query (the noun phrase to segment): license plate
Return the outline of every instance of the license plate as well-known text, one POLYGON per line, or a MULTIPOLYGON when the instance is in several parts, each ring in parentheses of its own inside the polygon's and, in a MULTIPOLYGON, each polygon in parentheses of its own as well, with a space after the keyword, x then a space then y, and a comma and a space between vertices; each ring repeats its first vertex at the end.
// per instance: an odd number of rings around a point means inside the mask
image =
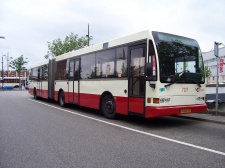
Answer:
POLYGON ((191 111, 191 109, 181 109, 180 112, 180 113, 184 114, 182 113, 190 113, 191 111))

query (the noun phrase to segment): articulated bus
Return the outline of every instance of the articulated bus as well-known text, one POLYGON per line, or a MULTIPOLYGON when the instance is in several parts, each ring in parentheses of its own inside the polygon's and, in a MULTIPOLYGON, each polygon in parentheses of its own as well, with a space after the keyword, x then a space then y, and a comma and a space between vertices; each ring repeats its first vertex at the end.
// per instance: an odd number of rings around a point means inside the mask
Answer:
POLYGON ((199 46, 196 40, 171 34, 153 31, 143 31, 138 33, 116 39, 84 48, 61 55, 47 61, 31 67, 29 73, 29 92, 36 99, 40 97, 57 101, 62 107, 69 103, 75 104, 89 108, 98 109, 104 114, 106 118, 115 118, 118 114, 142 116, 146 118, 192 113, 205 112, 207 108, 205 102, 205 81, 203 59, 199 46))

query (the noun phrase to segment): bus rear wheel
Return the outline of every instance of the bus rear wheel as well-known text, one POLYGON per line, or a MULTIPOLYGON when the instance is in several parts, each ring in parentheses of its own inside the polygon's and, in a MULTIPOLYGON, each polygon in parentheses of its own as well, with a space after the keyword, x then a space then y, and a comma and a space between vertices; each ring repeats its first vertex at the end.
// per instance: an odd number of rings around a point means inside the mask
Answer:
POLYGON ((62 91, 60 91, 58 101, 59 99, 59 103, 61 107, 65 107, 66 103, 65 104, 65 99, 64 92, 62 91))
POLYGON ((33 93, 34 99, 38 100, 36 99, 38 99, 36 89, 34 89, 33 93))
POLYGON ((117 116, 115 108, 115 103, 113 97, 109 95, 108 95, 104 97, 101 104, 101 110, 105 117, 109 119, 115 119, 117 116))

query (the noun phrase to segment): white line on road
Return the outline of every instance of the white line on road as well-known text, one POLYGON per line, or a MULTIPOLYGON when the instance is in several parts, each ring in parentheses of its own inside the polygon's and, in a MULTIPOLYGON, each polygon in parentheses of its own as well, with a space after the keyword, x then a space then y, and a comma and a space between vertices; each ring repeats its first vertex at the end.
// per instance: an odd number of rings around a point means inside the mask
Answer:
POLYGON ((207 148, 192 144, 180 141, 168 138, 154 134, 149 133, 135 129, 120 125, 109 122, 102 120, 91 117, 74 112, 61 108, 50 105, 42 102, 30 99, 29 100, 31 101, 48 106, 53 108, 67 112, 73 114, 83 117, 100 122, 110 125, 112 125, 118 127, 135 132, 146 135, 157 138, 165 140, 179 144, 187 146, 198 149, 206 151, 217 154, 225 156, 225 153, 220 151, 215 150, 208 148, 207 148))

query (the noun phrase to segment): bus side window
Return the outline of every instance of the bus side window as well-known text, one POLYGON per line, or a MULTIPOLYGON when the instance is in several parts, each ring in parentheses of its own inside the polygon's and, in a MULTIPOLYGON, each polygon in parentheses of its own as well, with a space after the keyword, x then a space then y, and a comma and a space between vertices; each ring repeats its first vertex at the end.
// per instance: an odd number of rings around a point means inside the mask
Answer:
POLYGON ((93 54, 89 54, 81 57, 81 67, 80 71, 81 79, 92 79, 96 77, 96 69, 97 69, 95 65, 95 53, 91 53, 93 54))
POLYGON ((128 50, 127 46, 123 47, 117 48, 116 53, 116 76, 119 77, 127 77, 127 51, 128 53, 127 49, 128 50))
POLYGON ((114 71, 115 65, 115 49, 108 49, 110 50, 101 51, 96 53, 96 77, 99 78, 111 78, 115 76, 115 69, 114 71))
POLYGON ((56 67, 55 80, 66 80, 67 78, 66 72, 67 64, 67 60, 61 60, 63 61, 56 62, 56 67))

